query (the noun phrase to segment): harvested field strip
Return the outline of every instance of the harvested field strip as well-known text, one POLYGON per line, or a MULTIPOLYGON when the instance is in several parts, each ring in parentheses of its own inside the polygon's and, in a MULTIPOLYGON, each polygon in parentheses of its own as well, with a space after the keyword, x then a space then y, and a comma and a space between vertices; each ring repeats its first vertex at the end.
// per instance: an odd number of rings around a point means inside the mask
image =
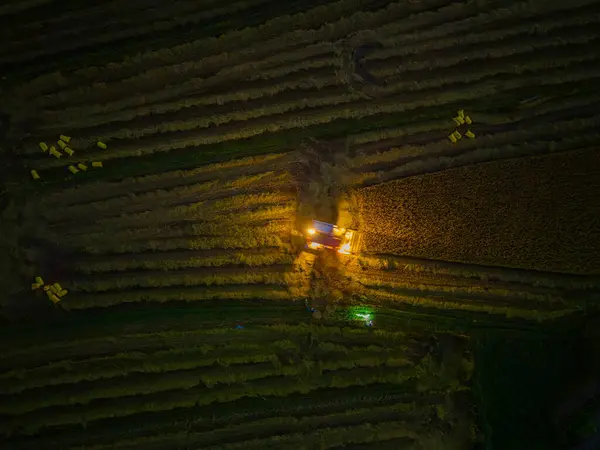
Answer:
POLYGON ((59 205, 66 207, 73 205, 92 202, 104 201, 127 194, 139 194, 145 192, 162 189, 173 189, 177 187, 200 183, 227 180, 239 177, 256 175, 271 170, 275 170, 277 165, 282 163, 285 159, 284 155, 278 154, 241 158, 188 170, 180 170, 126 179, 118 182, 110 182, 104 181, 54 192, 44 195, 44 202, 54 206, 59 205))
MULTIPOLYGON (((110 42, 99 42, 88 47, 86 52, 70 46, 57 55, 45 54, 19 65, 12 63, 6 66, 10 68, 16 68, 19 72, 11 72, 10 85, 36 77, 36 89, 45 88, 52 92, 58 87, 66 86, 62 71, 67 66, 75 70, 84 66, 83 72, 93 64, 97 66, 105 65, 109 72, 116 69, 114 61, 122 60, 129 62, 138 58, 138 54, 162 48, 163 55, 168 54, 167 48, 179 48, 187 42, 208 37, 217 37, 232 30, 255 27, 274 17, 287 14, 295 14, 328 0, 312 0, 300 1, 292 0, 282 5, 272 1, 267 3, 259 2, 257 6, 245 11, 202 21, 200 25, 190 22, 198 19, 198 14, 194 17, 172 20, 166 19, 156 24, 158 31, 139 36, 135 39, 123 37, 117 41, 119 45, 108 45, 110 42), (171 27, 180 20, 182 26, 171 27), (60 71, 46 75, 53 70, 60 71)), ((147 26, 142 32, 149 31, 147 26)), ((99 67, 91 67, 97 71, 99 67)))
POLYGON ((190 217, 171 221, 165 218, 166 222, 159 223, 157 227, 148 227, 148 222, 130 220, 129 224, 114 221, 109 224, 87 224, 75 225, 77 229, 72 228, 73 222, 68 222, 57 226, 64 235, 79 237, 86 234, 103 233, 109 232, 114 233, 122 233, 126 236, 129 230, 138 228, 142 234, 145 229, 147 233, 153 228, 164 230, 177 227, 184 229, 189 226, 193 227, 192 234, 194 229, 201 230, 210 230, 217 224, 222 223, 223 227, 252 226, 257 226, 271 220, 275 227, 279 227, 291 219, 295 210, 293 202, 283 202, 282 206, 259 205, 255 207, 244 210, 240 208, 224 211, 222 215, 208 214, 204 217, 190 217))
MULTIPOLYGON (((600 288, 600 277, 575 276, 571 275, 529 270, 519 270, 488 266, 458 263, 440 260, 415 258, 382 254, 361 254, 357 264, 364 270, 375 270, 389 276, 400 274, 440 278, 449 277, 460 280, 480 280, 484 282, 499 282, 519 286, 528 286, 555 289, 578 290, 590 290, 600 288)), ((351 269, 359 271, 361 269, 351 269)))
POLYGON ((0 395, 13 394, 30 389, 53 385, 72 384, 82 381, 90 381, 124 376, 133 373, 158 373, 177 370, 185 370, 200 367, 206 367, 218 364, 225 366, 240 364, 269 362, 271 357, 276 355, 277 351, 284 349, 293 350, 299 346, 290 341, 281 341, 270 344, 255 344, 226 346, 215 350, 207 346, 192 347, 183 349, 176 349, 164 350, 152 353, 140 352, 134 352, 120 353, 106 357, 86 359, 79 361, 63 360, 43 366, 31 369, 22 369, 0 374, 3 386, 0 390, 0 395))
POLYGON ((293 264, 294 255, 283 251, 279 248, 258 248, 256 249, 247 249, 234 252, 227 250, 214 250, 194 252, 170 252, 146 254, 125 254, 117 256, 103 257, 76 257, 73 266, 73 270, 78 273, 87 274, 135 270, 174 270, 197 267, 219 267, 238 264, 251 267, 275 264, 293 264))
POLYGON ((44 386, 23 390, 15 394, 1 395, 2 403, 0 414, 15 415, 53 406, 85 404, 97 399, 124 397, 135 395, 144 395, 176 389, 185 389, 204 385, 209 388, 221 384, 231 384, 275 376, 296 376, 308 370, 316 373, 364 367, 377 367, 384 366, 409 368, 410 364, 404 359, 390 352, 380 355, 367 354, 359 352, 340 355, 321 353, 315 361, 311 361, 314 367, 305 368, 300 365, 281 365, 276 350, 269 352, 266 346, 265 351, 246 354, 237 353, 230 357, 226 354, 205 359, 191 360, 171 360, 152 367, 152 358, 149 357, 148 367, 130 372, 120 370, 107 372, 116 376, 93 378, 88 381, 76 379, 74 383, 58 383, 53 386, 51 394, 39 395, 44 386), (230 363, 236 367, 230 369, 230 363))
MULTIPOLYGON (((189 237, 209 237, 228 236, 228 237, 271 234, 290 234, 292 226, 291 218, 282 220, 258 221, 253 223, 243 222, 238 223, 198 222, 183 222, 182 224, 121 230, 112 232, 108 236, 106 232, 78 234, 69 236, 68 247, 80 248, 89 245, 96 245, 102 240, 112 243, 123 241, 140 241, 150 239, 163 239, 189 237)), ((61 243, 65 240, 64 236, 55 237, 54 242, 61 243)))
POLYGON ((44 110, 40 116, 41 123, 36 129, 38 133, 48 133, 59 128, 64 129, 87 129, 95 126, 117 122, 127 122, 136 118, 147 117, 150 113, 158 115, 194 107, 224 105, 230 104, 239 105, 243 102, 272 97, 284 92, 295 91, 302 93, 335 85, 339 83, 336 76, 329 70, 325 71, 328 67, 335 65, 335 60, 332 55, 325 57, 316 57, 301 61, 295 65, 287 66, 277 69, 280 74, 273 69, 273 77, 267 77, 267 71, 262 72, 267 80, 259 82, 240 81, 234 90, 198 96, 191 95, 181 100, 159 103, 153 103, 151 107, 141 106, 112 110, 110 103, 68 108, 64 111, 44 110), (316 69, 323 73, 320 77, 310 69, 316 69))
POLYGON ((118 82, 137 75, 144 70, 148 70, 158 67, 167 67, 175 72, 170 66, 176 66, 191 60, 199 60, 222 53, 230 53, 240 48, 240 42, 246 43, 248 47, 252 47, 262 40, 276 37, 292 29, 310 29, 324 22, 330 22, 340 17, 346 11, 354 11, 363 5, 367 6, 374 2, 357 0, 339 2, 327 5, 317 6, 307 11, 291 15, 281 15, 255 27, 249 27, 239 30, 232 30, 219 37, 210 37, 193 41, 167 49, 144 52, 132 58, 124 59, 115 64, 98 67, 91 67, 79 69, 64 83, 57 85, 53 74, 42 76, 17 89, 17 93, 22 96, 37 96, 54 92, 62 87, 71 88, 78 85, 88 85, 92 82, 118 82))
POLYGON ((553 289, 544 289, 536 288, 524 289, 522 285, 517 285, 494 283, 477 283, 472 280, 456 278, 429 278, 421 277, 409 278, 400 273, 395 274, 374 272, 351 274, 352 279, 367 287, 372 288, 386 287, 399 291, 412 292, 411 296, 419 292, 428 295, 451 295, 484 299, 493 299, 518 302, 523 301, 529 301, 534 303, 563 305, 568 303, 569 299, 562 296, 560 292, 553 289))
MULTIPOLYGON (((234 365, 275 361, 276 355, 284 351, 299 351, 300 341, 281 340, 267 343, 223 345, 219 346, 203 345, 181 349, 179 348, 149 352, 131 351, 98 358, 92 358, 75 361, 63 360, 35 368, 14 370, 0 374, 3 385, 0 389, 0 395, 13 394, 29 389, 52 385, 72 384, 81 381, 90 381, 127 375, 133 373, 157 373, 218 365, 227 367, 234 365)), ((319 344, 319 352, 316 356, 322 361, 324 371, 331 356, 340 357, 340 353, 353 355, 348 361, 360 360, 373 355, 373 349, 368 348, 326 345, 319 344)), ((401 352, 375 348, 386 358, 395 357, 399 365, 410 365, 407 359, 402 357, 401 352)))
MULTIPOLYGON (((141 10, 133 14, 120 14, 115 16, 114 11, 108 11, 109 18, 95 17, 92 22, 88 19, 82 21, 82 28, 64 26, 52 27, 53 32, 49 34, 40 33, 28 36, 30 39, 9 41, 4 52, 0 53, 0 64, 25 62, 40 56, 67 51, 99 44, 103 44, 153 33, 195 23, 201 24, 228 15, 237 14, 271 0, 243 0, 221 5, 200 6, 195 2, 176 2, 163 6, 159 9, 153 8, 145 12, 141 10), (53 43, 52 47, 47 47, 49 39, 53 43)), ((78 20, 72 23, 78 24, 78 20)))
POLYGON ((566 308, 544 311, 535 310, 528 308, 522 308, 517 306, 493 303, 488 301, 477 301, 461 296, 454 297, 419 296, 405 295, 383 289, 376 289, 362 288, 357 290, 361 294, 368 298, 371 304, 381 302, 392 302, 402 304, 413 305, 418 307, 443 310, 448 310, 458 312, 466 311, 479 312, 504 316, 508 318, 519 318, 533 320, 549 320, 569 315, 580 308, 566 308))
MULTIPOLYGON (((408 94, 390 98, 376 104, 365 101, 352 104, 343 108, 337 107, 326 108, 314 116, 282 114, 278 118, 248 120, 247 126, 241 128, 236 125, 226 125, 214 131, 198 132, 194 131, 180 132, 177 138, 163 134, 145 145, 135 142, 129 145, 117 146, 115 150, 108 149, 103 154, 105 159, 119 158, 141 153, 163 152, 198 145, 215 143, 259 135, 268 130, 274 131, 327 123, 340 118, 355 118, 391 112, 409 111, 422 107, 479 98, 496 94, 505 91, 532 86, 560 84, 597 78, 600 73, 596 63, 585 65, 581 65, 576 69, 572 67, 554 70, 546 70, 546 76, 541 80, 535 75, 509 78, 499 85, 498 80, 490 80, 450 90, 446 86, 442 91, 435 89, 428 93, 439 95, 434 98, 420 94, 408 94)), ((546 62, 539 68, 570 66, 575 58, 584 61, 596 58, 584 54, 579 56, 570 56, 567 61, 556 60, 551 63, 546 62)), ((35 165, 40 169, 61 166, 60 161, 45 159, 35 165)), ((512 71, 520 71, 523 69, 518 67, 512 71)))
POLYGON ((171 330, 155 332, 131 334, 124 334, 116 337, 108 335, 93 338, 77 340, 56 341, 18 349, 11 348, 3 351, 0 357, 0 368, 4 371, 10 371, 17 367, 26 369, 45 365, 53 361, 69 360, 74 361, 83 360, 95 357, 102 357, 124 352, 137 351, 149 353, 167 349, 182 349, 202 346, 208 350, 214 350, 222 347, 226 338, 228 345, 238 344, 245 340, 245 344, 253 342, 261 342, 266 339, 272 342, 281 339, 286 340, 291 338, 283 334, 279 330, 260 326, 248 326, 242 334, 229 327, 195 329, 190 331, 177 331, 171 330))
POLYGON ((256 285, 236 285, 184 288, 171 289, 167 288, 139 289, 128 291, 87 294, 79 294, 75 296, 68 296, 60 301, 66 310, 75 310, 91 308, 104 308, 121 304, 140 302, 156 302, 160 303, 180 301, 190 302, 220 300, 226 301, 233 300, 271 300, 275 301, 292 300, 292 296, 287 287, 279 284, 273 285, 266 284, 256 285))
POLYGON ((299 448, 303 445, 312 446, 320 445, 326 448, 340 447, 347 448, 348 443, 356 444, 363 443, 379 447, 380 441, 386 441, 392 439, 400 440, 404 446, 414 444, 418 439, 418 428, 403 421, 389 421, 385 422, 368 423, 351 427, 327 427, 299 433, 279 435, 261 439, 255 439, 238 443, 225 444, 211 447, 211 450, 260 449, 274 445, 288 445, 292 448, 299 448))
MULTIPOLYGON (((344 17, 336 22, 324 25, 317 29, 308 29, 288 28, 285 33, 244 49, 212 56, 205 55, 200 63, 186 58, 186 62, 172 67, 165 65, 165 60, 161 61, 159 67, 110 85, 109 88, 99 85, 100 89, 77 89, 44 96, 37 101, 35 106, 42 107, 47 105, 62 106, 93 101, 99 99, 115 98, 133 89, 138 92, 151 91, 158 87, 156 79, 164 79, 166 74, 172 84, 166 87, 162 83, 165 93, 165 99, 188 93, 191 86, 185 82, 194 76, 201 76, 207 72, 218 73, 222 81, 232 81, 231 76, 240 77, 235 73, 249 68, 262 69, 256 62, 244 62, 251 58, 255 60, 282 51, 305 47, 319 41, 342 38, 357 26, 364 25, 367 29, 371 26, 379 26, 404 16, 409 12, 423 10, 443 4, 447 4, 448 0, 429 0, 423 4, 393 3, 375 12, 357 12, 349 17, 344 17), (227 66, 232 60, 243 62, 235 66, 227 66)), ((469 9, 462 5, 458 5, 450 9, 462 10, 464 15, 469 15, 469 9)), ((325 6, 318 15, 319 25, 323 24, 325 6)), ((206 46, 206 41, 186 45, 191 51, 192 45, 206 46)), ((246 31, 260 35, 260 27, 246 31)), ((422 23, 420 27, 426 27, 428 23, 422 23)), ((139 60, 136 68, 139 74, 139 60)), ((411 29, 419 29, 415 24, 411 29)), ((239 40, 235 43, 239 48, 239 40)))
MULTIPOLYGON (((372 74, 381 77, 385 77, 402 75, 403 81, 408 82, 410 78, 419 79, 423 78, 420 74, 422 70, 431 70, 431 57, 435 57, 435 64, 440 68, 448 67, 462 75, 466 72, 473 73, 469 66, 473 58, 478 59, 502 58, 495 63, 504 67, 514 59, 519 62, 523 59, 517 54, 536 52, 536 57, 541 58, 540 50, 548 47, 555 53, 554 46, 564 52, 568 52, 563 46, 588 43, 596 38, 595 29, 585 35, 585 30, 578 29, 576 36, 541 37, 537 43, 530 38, 523 45, 521 37, 515 38, 515 42, 502 42, 498 49, 486 47, 482 50, 477 48, 469 54, 463 51, 457 56, 447 56, 447 52, 430 55, 419 55, 420 61, 411 60, 410 64, 403 63, 397 68, 398 60, 385 60, 371 69, 372 74)), ((230 107, 220 107, 223 101, 222 93, 199 97, 196 105, 192 104, 193 100, 187 99, 183 102, 171 102, 172 107, 162 111, 154 104, 146 109, 144 116, 151 113, 150 117, 131 122, 129 128, 114 132, 115 125, 104 125, 109 121, 131 120, 143 110, 136 112, 126 110, 110 117, 106 116, 92 116, 92 119, 103 126, 82 130, 84 135, 94 134, 121 138, 142 135, 139 133, 160 132, 172 128, 178 118, 184 119, 185 115, 202 116, 204 111, 195 108, 185 112, 191 106, 218 104, 205 112, 214 115, 220 111, 225 114, 230 107), (156 127, 152 127, 152 120, 156 121, 156 127), (159 113, 169 111, 168 115, 159 113), (144 128, 138 129, 143 124, 144 128)), ((336 83, 334 76, 322 71, 315 73, 309 73, 275 85, 269 83, 264 87, 267 100, 273 103, 283 103, 298 96, 292 93, 291 97, 282 91, 283 87, 293 88, 299 86, 322 88, 336 83), (270 97, 277 93, 281 93, 272 99, 270 97)), ((80 123, 61 123, 46 126, 46 133, 66 127, 75 127, 80 128, 90 126, 80 123)), ((89 118, 90 109, 77 111, 77 117, 89 118)), ((255 102, 257 108, 266 106, 259 96, 255 102)), ((312 92, 304 92, 303 97, 315 95, 320 91, 312 92)), ((239 93, 246 96, 246 88, 239 93)), ((203 123, 199 122, 194 126, 201 127, 203 123)), ((64 117, 64 112, 60 110, 60 116, 64 117)), ((239 100, 248 100, 245 96, 239 100)), ((231 107, 236 107, 235 102, 231 107)))
MULTIPOLYGON (((552 139, 552 132, 538 137, 539 140, 531 140, 523 144, 510 144, 502 146, 466 151, 449 149, 436 155, 433 151, 427 156, 407 161, 403 164, 391 163, 377 165, 378 172, 366 172, 356 177, 356 184, 360 186, 368 186, 402 178, 438 172, 444 170, 457 169, 471 165, 492 162, 499 163, 503 160, 525 157, 538 157, 548 153, 548 149, 553 153, 558 153, 570 151, 581 151, 595 144, 600 136, 600 133, 589 133, 594 129, 581 121, 570 124, 575 128, 584 124, 590 130, 574 130, 575 137, 562 139, 559 133, 554 134, 556 138, 552 139)), ((558 131, 561 127, 559 123, 552 126, 558 131)), ((498 135, 500 141, 504 140, 507 135, 498 135)), ((486 140, 485 135, 481 140, 486 140)), ((469 144, 465 145, 468 150, 469 144)), ((491 139, 495 139, 492 134, 491 139)))
MULTIPOLYGON (((308 383, 297 377, 292 376, 259 378, 248 382, 245 386, 236 384, 218 389, 212 389, 197 386, 186 389, 176 389, 144 395, 93 400, 86 405, 76 405, 60 407, 46 408, 15 416, 4 415, 0 428, 0 432, 6 434, 21 424, 22 434, 29 435, 47 427, 80 423, 83 408, 88 422, 113 417, 124 417, 147 411, 163 411, 175 408, 226 402, 247 397, 256 397, 268 395, 276 395, 283 396, 297 392, 307 393, 319 389, 330 387, 341 388, 351 386, 365 386, 382 383, 401 384, 416 375, 414 370, 398 371, 395 367, 374 369, 370 367, 324 373, 308 383)), ((194 381, 197 385, 199 376, 195 375, 194 381)), ((257 369, 255 376, 262 376, 257 369)), ((245 376, 251 376, 253 372, 248 372, 245 376)), ((181 379, 180 384, 187 380, 181 379)))
MULTIPOLYGON (((407 33, 408 31, 412 31, 419 26, 426 27, 431 25, 428 21, 430 16, 435 17, 436 15, 441 16, 445 15, 447 20, 448 15, 445 10, 451 11, 456 10, 458 13, 462 8, 463 14, 466 12, 468 16, 468 9, 466 9, 461 5, 452 5, 447 8, 443 8, 436 13, 431 14, 427 14, 427 13, 423 15, 425 19, 423 24, 417 25, 415 24, 419 21, 415 21, 413 17, 412 20, 408 21, 408 29, 406 25, 398 27, 397 24, 394 28, 396 33, 407 33)), ((139 79, 132 78, 131 81, 135 85, 135 89, 139 89, 141 83, 139 79)), ((497 13, 500 11, 500 17, 507 12, 510 14, 514 13, 509 9, 502 10, 495 11, 497 13)), ((106 93, 106 89, 103 89, 101 98, 105 99, 106 93)), ((147 77, 151 81, 155 76, 150 77, 151 73, 149 73, 147 77)), ((186 72, 179 72, 187 74, 186 79, 189 79, 190 75, 186 72)), ((153 98, 152 101, 159 101, 159 98, 153 98)), ((498 14, 492 17, 498 20, 498 14)), ((299 38, 295 38, 292 42, 297 42, 299 38)), ((51 103, 56 104, 56 101, 53 99, 51 103)), ((162 68, 162 73, 168 69, 162 68)), ((497 2, 499 6, 504 2, 497 2)), ((80 92, 76 91, 75 94, 80 95, 80 92)), ((437 19, 436 22, 440 23, 440 19, 437 19)), ((455 13, 449 12, 450 16, 455 13)), ((252 56, 256 57, 255 51, 252 56)), ((444 27, 437 27, 436 30, 444 27)), ((526 13, 527 5, 524 9, 526 13)), ((231 55, 228 55, 229 59, 231 59, 231 55)), ((266 54, 271 54, 272 50, 271 51, 266 54)), ((129 92, 130 88, 125 91, 129 92)), ((195 89, 199 88, 196 85, 195 89)), ((162 84, 160 88, 164 87, 162 84)), ((570 7, 574 7, 571 4, 570 7)), ((539 13, 540 11, 535 11, 539 13)), ((163 67, 163 64, 160 66, 163 67)), ((50 97, 47 98, 50 100, 50 97)), ((221 76, 224 74, 220 74, 221 76)), ((162 76, 158 78, 162 78, 162 76)), ((306 33, 303 34, 306 35, 306 33)), ((440 3, 442 2, 437 2, 440 3)), ((460 17, 460 12, 459 15, 460 17)), ((481 15, 484 16, 486 15, 481 15)), ((539 6, 538 9, 539 10, 539 6)))
MULTIPOLYGON (((278 206, 282 208, 292 201, 294 195, 290 192, 263 192, 255 194, 240 194, 222 198, 211 198, 180 205, 160 207, 140 212, 125 213, 119 216, 106 217, 95 221, 97 225, 119 228, 145 227, 189 220, 198 220, 207 221, 216 215, 225 215, 229 212, 237 211, 244 208, 255 210, 278 206)), ((82 224, 75 218, 65 217, 62 222, 82 224)), ((80 217, 84 222, 89 217, 80 217)), ((58 216, 56 222, 60 223, 58 216)))
MULTIPOLYGON (((53 434, 53 442, 65 448, 91 441, 98 445, 113 443, 120 439, 148 436, 162 432, 178 432, 184 422, 189 430, 200 431, 206 429, 208 425, 215 426, 224 426, 232 422, 237 423, 247 420, 257 420, 286 415, 297 417, 335 413, 354 408, 389 405, 402 402, 413 403, 416 398, 394 386, 373 386, 366 392, 357 391, 352 388, 315 391, 314 398, 306 398, 302 395, 294 394, 288 397, 262 397, 259 409, 253 399, 244 399, 233 402, 208 406, 166 411, 162 413, 132 415, 125 428, 120 420, 105 420, 92 423, 83 431, 79 428, 68 428, 61 435, 53 434)), ((30 439, 15 447, 19 450, 30 450, 40 448, 39 438, 30 439)), ((435 406, 441 399, 432 394, 427 397, 428 403, 435 406)))
MULTIPOLYGON (((368 166, 384 160, 389 161, 407 159, 424 154, 427 147, 409 146, 405 143, 410 140, 409 136, 418 132, 440 130, 447 132, 450 121, 440 113, 440 118, 427 122, 419 120, 412 121, 397 127, 358 133, 347 137, 349 142, 355 145, 360 155, 352 160, 353 166, 365 170, 371 170, 377 166, 368 166), (380 149, 385 151, 373 153, 380 149)), ((568 119, 575 117, 583 118, 583 113, 589 110, 591 114, 595 113, 600 102, 600 95, 592 93, 565 96, 550 103, 542 104, 536 107, 520 109, 511 114, 489 113, 477 111, 472 113, 478 118, 477 123, 478 139, 485 138, 487 143, 491 142, 488 136, 494 132, 494 139, 501 138, 501 134, 516 126, 536 130, 538 121, 552 121, 568 119)), ((434 149, 442 148, 441 141, 428 146, 434 149)), ((472 144, 461 142, 461 147, 473 148, 472 144)))
POLYGON ((82 247, 75 247, 80 251, 95 255, 132 253, 152 251, 193 250, 228 249, 248 249, 260 247, 285 247, 289 240, 289 235, 283 234, 258 234, 262 228, 258 227, 250 230, 246 230, 245 234, 226 236, 203 237, 187 236, 168 238, 156 238, 133 242, 125 241, 102 241, 94 240, 82 247))
POLYGON ((291 263, 264 267, 256 267, 250 271, 246 268, 230 268, 226 267, 214 268, 191 268, 174 271, 136 272, 109 274, 97 274, 71 280, 64 286, 74 292, 96 292, 122 290, 137 288, 184 286, 205 286, 235 284, 285 284, 285 275, 291 268, 291 263))
POLYGON ((597 274, 599 249, 595 245, 600 239, 595 230, 600 230, 594 205, 599 189, 600 153, 594 148, 529 158, 506 160, 415 177, 360 190, 360 198, 363 221, 368 231, 364 237, 364 244, 367 251, 499 266, 533 268, 540 270, 592 275, 597 274), (427 184, 428 201, 410 195, 417 183, 421 192, 427 184), (440 218, 444 218, 444 224, 438 225, 440 218), (391 188, 395 193, 383 193, 391 188), (411 217, 411 223, 406 223, 406 217, 411 217))
MULTIPOLYGON (((436 39, 432 42, 428 41, 421 45, 410 46, 402 45, 394 48, 378 51, 368 57, 375 60, 382 59, 397 55, 402 56, 412 53, 431 61, 428 51, 440 50, 446 48, 457 48, 458 45, 479 44, 488 40, 503 39, 509 37, 531 32, 531 24, 527 24, 508 29, 503 29, 494 33, 487 32, 481 35, 471 34, 450 39, 436 39)), ((263 87, 252 88, 245 85, 243 90, 231 93, 227 92, 220 94, 197 97, 197 101, 189 98, 175 102, 151 105, 153 114, 165 112, 196 105, 220 104, 235 99, 237 95, 239 100, 246 100, 250 98, 258 98, 264 95, 270 96, 275 92, 280 92, 284 89, 293 88, 300 82, 306 84, 313 83, 314 74, 311 78, 302 77, 272 85, 272 81, 263 87)), ((49 125, 64 128, 79 128, 94 124, 88 120, 95 120, 97 124, 105 123, 116 120, 129 120, 136 116, 145 115, 144 111, 150 111, 146 108, 142 107, 135 110, 124 110, 114 115, 105 115, 88 116, 97 106, 85 106, 80 108, 70 109, 62 109, 54 114, 49 110, 43 114, 51 114, 45 117, 57 116, 49 125), (66 122, 70 116, 72 122, 66 122), (80 122, 85 119, 89 122, 80 122)), ((561 17, 548 22, 536 23, 536 28, 541 32, 552 31, 556 34, 556 28, 575 26, 579 27, 600 20, 597 14, 583 16, 580 14, 566 21, 561 17)), ((312 68, 318 68, 334 65, 336 61, 326 55, 315 59, 310 59, 296 63, 297 67, 312 68)), ((263 71, 260 77, 269 78, 279 77, 288 74, 295 64, 290 66, 286 65, 280 68, 263 71)), ((393 45, 392 37, 384 40, 388 47, 393 45)))
MULTIPOLYGON (((135 130, 135 121, 130 127, 119 130, 110 125, 98 130, 91 129, 79 139, 83 145, 100 137, 118 139, 134 139, 145 135, 173 131, 183 131, 206 127, 212 124, 221 125, 232 121, 253 119, 276 114, 284 114, 299 108, 313 108, 334 104, 338 102, 349 102, 359 98, 348 94, 342 95, 346 88, 332 88, 329 96, 322 93, 318 96, 302 96, 292 93, 293 100, 286 99, 287 94, 281 95, 281 102, 276 99, 267 99, 267 104, 262 100, 255 101, 256 105, 248 104, 243 111, 236 110, 232 112, 229 106, 213 108, 204 115, 202 110, 182 110, 171 117, 183 116, 181 120, 173 121, 163 118, 154 126, 146 120, 143 121, 144 128, 135 130), (203 120, 185 120, 185 116, 198 117, 199 114, 203 120)), ((538 52, 535 59, 528 55, 509 58, 505 60, 492 60, 485 65, 484 73, 460 65, 450 69, 450 73, 454 72, 453 76, 439 76, 425 82, 421 71, 415 71, 413 79, 404 75, 399 83, 390 82, 382 91, 388 94, 434 88, 448 84, 470 82, 492 77, 502 77, 502 73, 516 73, 529 72, 563 66, 570 63, 591 61, 597 58, 595 43, 582 46, 576 45, 577 51, 565 45, 570 42, 563 37, 557 37, 555 42, 561 50, 553 50, 546 55, 542 52, 538 52), (574 51, 580 52, 577 56, 572 55, 574 51), (529 62, 525 66, 522 62, 529 62)), ((597 37, 593 34, 589 36, 576 35, 573 39, 577 42, 584 43, 597 37)), ((550 45, 555 41, 543 40, 543 44, 550 45)), ((515 52, 514 47, 509 47, 509 52, 515 52)), ((397 69, 391 69, 390 76, 397 69)), ((34 151, 34 146, 30 145, 31 151, 34 151)))
MULTIPOLYGON (((177 448, 182 445, 215 445, 221 443, 241 441, 252 438, 263 437, 260 441, 264 441, 264 437, 277 435, 278 438, 282 436, 289 438, 289 434, 302 432, 307 434, 314 433, 319 434, 314 430, 332 429, 342 426, 350 426, 368 423, 374 427, 379 423, 393 419, 400 424, 402 416, 406 421, 402 429, 404 436, 417 437, 416 431, 418 427, 413 424, 417 421, 425 419, 426 414, 432 414, 431 406, 420 408, 413 404, 401 403, 383 406, 376 406, 372 408, 362 408, 343 411, 322 416, 316 415, 308 417, 282 416, 239 424, 205 432, 198 432, 194 433, 182 432, 174 434, 163 434, 137 439, 130 441, 118 442, 114 448, 130 448, 165 449, 177 448)), ((102 445, 90 447, 95 450, 110 448, 102 445)))
POLYGON ((48 208, 43 214, 49 221, 57 221, 66 217, 80 219, 92 215, 96 218, 146 211, 155 208, 161 208, 193 203, 203 200, 218 200, 241 195, 257 194, 263 192, 282 191, 289 190, 292 180, 289 173, 276 174, 271 171, 227 181, 220 182, 220 180, 199 184, 193 184, 166 190, 160 190, 150 191, 139 195, 131 194, 121 196, 107 200, 95 202, 60 209, 48 208))

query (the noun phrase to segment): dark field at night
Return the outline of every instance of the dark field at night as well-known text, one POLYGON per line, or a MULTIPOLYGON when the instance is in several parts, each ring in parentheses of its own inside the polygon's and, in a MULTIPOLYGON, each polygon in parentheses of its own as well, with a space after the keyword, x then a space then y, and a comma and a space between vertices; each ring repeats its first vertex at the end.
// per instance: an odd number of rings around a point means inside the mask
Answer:
POLYGON ((0 179, 0 450, 177 449, 582 450, 600 448, 600 1, 390 0, 188 0, 158 1, 8 0, 0 6, 0 179))

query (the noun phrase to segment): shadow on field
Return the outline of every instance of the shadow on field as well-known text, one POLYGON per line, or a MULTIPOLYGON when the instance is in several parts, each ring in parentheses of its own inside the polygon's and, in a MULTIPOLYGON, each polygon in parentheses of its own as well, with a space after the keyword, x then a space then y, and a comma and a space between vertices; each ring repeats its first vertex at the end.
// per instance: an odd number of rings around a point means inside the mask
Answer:
POLYGON ((568 429, 569 418, 581 411, 584 404, 598 395, 598 380, 600 376, 598 361, 600 354, 598 346, 600 322, 597 317, 588 319, 586 331, 583 326, 572 332, 561 331, 545 337, 519 339, 509 337, 502 331, 482 331, 474 340, 475 367, 474 378, 474 391, 480 411, 481 424, 486 436, 486 450, 552 450, 598 448, 582 446, 590 437, 573 438, 568 429))

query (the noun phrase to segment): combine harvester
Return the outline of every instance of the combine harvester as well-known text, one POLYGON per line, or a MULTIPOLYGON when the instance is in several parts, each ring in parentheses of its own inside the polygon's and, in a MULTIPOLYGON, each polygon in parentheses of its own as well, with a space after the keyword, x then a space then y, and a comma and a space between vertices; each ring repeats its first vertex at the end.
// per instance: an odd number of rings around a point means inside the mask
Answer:
POLYGON ((311 227, 306 230, 306 248, 312 250, 321 250, 325 249, 337 251, 338 253, 348 255, 356 255, 359 251, 359 235, 357 231, 339 227, 329 223, 313 220, 311 227))

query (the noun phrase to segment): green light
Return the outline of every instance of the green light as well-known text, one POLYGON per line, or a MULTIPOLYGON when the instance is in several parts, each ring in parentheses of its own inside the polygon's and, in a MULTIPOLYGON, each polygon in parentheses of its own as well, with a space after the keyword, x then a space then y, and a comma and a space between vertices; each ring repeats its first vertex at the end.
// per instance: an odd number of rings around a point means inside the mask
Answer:
POLYGON ((371 314, 356 313, 358 314, 355 314, 357 317, 365 320, 369 320, 371 316, 369 315, 371 314))

